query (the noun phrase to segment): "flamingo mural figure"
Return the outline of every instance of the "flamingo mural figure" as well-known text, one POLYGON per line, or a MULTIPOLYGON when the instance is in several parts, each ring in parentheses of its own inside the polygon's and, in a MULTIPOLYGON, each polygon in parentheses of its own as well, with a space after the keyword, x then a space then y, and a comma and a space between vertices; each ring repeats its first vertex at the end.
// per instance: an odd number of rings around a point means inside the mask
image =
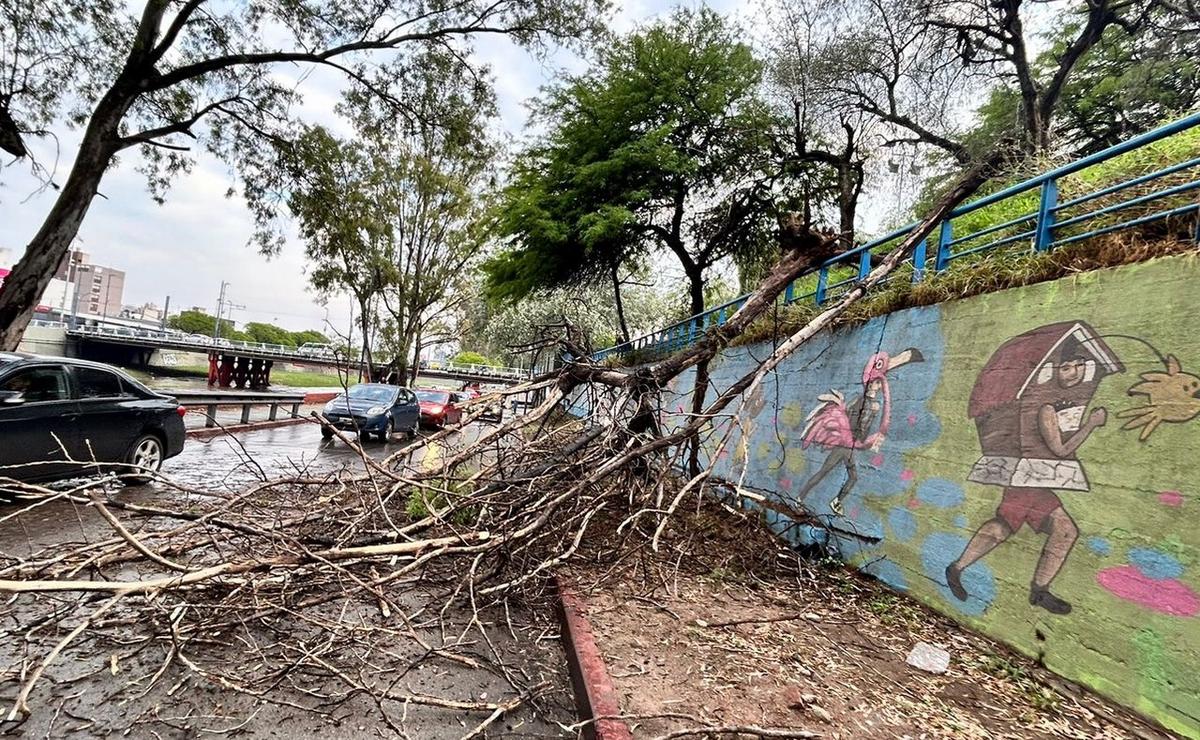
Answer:
POLYGON ((857 472, 854 457, 855 451, 869 449, 877 451, 888 433, 891 413, 891 395, 887 374, 906 364, 925 361, 923 355, 916 348, 909 348, 893 356, 885 352, 878 352, 870 357, 862 374, 863 394, 848 404, 840 392, 833 390, 818 397, 822 404, 809 414, 802 436, 802 446, 805 450, 814 443, 830 452, 816 473, 807 480, 798 492, 798 498, 803 503, 813 488, 840 465, 846 470, 846 479, 830 504, 831 512, 842 515, 841 503, 857 483, 857 472), (872 432, 877 418, 881 418, 877 429, 872 432))

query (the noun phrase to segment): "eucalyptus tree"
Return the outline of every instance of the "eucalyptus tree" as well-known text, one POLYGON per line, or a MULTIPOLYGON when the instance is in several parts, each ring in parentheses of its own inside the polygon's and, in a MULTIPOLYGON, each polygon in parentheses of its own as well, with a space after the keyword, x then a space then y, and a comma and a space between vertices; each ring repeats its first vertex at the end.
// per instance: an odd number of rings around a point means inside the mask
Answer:
MULTIPOLYGON (((323 0, 146 0, 140 4, 118 0, 25 0, 0 3, 0 149, 19 158, 30 157, 30 140, 67 124, 83 130, 66 180, 53 183, 57 196, 0 294, 0 349, 14 349, 41 295, 75 237, 105 174, 122 154, 140 150, 152 195, 159 198, 175 177, 192 165, 192 146, 203 147, 245 173, 273 159, 265 143, 287 138, 295 128, 296 80, 316 67, 337 74, 349 88, 391 105, 397 115, 406 115, 405 88, 423 73, 420 63, 437 54, 457 61, 464 75, 472 74, 469 41, 475 36, 502 34, 530 47, 550 39, 573 39, 592 30, 606 0, 472 0, 431 4, 417 0, 323 0)), ((260 197, 250 204, 260 219, 274 218, 280 203, 260 197)))

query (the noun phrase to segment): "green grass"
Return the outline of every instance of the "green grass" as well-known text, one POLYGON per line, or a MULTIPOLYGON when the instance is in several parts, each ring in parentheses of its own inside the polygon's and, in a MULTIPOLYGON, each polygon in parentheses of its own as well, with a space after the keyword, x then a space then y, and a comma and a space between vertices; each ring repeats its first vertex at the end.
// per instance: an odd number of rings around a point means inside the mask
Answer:
MULTIPOLYGON (((344 379, 336 375, 327 375, 322 373, 299 371, 285 371, 275 369, 271 371, 271 386, 300 387, 323 387, 336 388, 343 387, 344 379)), ((208 368, 204 366, 177 366, 170 368, 155 368, 156 371, 163 370, 169 371, 171 375, 208 378, 208 368)), ((350 378, 349 383, 357 382, 357 378, 350 378)))
MULTIPOLYGON (((409 493, 405 508, 405 514, 412 521, 418 521, 427 517, 435 510, 444 510, 452 498, 464 498, 472 492, 469 485, 460 481, 440 480, 437 484, 451 493, 450 494, 424 487, 416 487, 409 493)), ((449 521, 460 526, 470 526, 478 519, 479 506, 461 506, 450 513, 449 521)))

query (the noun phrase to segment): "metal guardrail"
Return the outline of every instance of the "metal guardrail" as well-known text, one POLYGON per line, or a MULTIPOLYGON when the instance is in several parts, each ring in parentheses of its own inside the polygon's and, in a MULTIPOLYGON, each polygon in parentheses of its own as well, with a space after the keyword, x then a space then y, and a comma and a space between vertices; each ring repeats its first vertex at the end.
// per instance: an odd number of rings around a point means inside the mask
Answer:
POLYGON ((332 362, 338 360, 334 352, 306 352, 284 345, 243 341, 174 332, 106 326, 79 326, 68 330, 70 334, 149 343, 167 347, 193 350, 207 353, 213 350, 240 350, 274 356, 285 359, 332 362))
POLYGON ((276 421, 279 406, 290 406, 290 418, 298 418, 300 406, 304 403, 306 393, 264 393, 233 391, 223 392, 179 390, 181 391, 159 391, 165 395, 173 397, 185 408, 204 407, 206 415, 205 428, 213 428, 216 424, 215 419, 218 407, 241 406, 241 424, 247 424, 250 420, 250 409, 256 406, 269 406, 269 421, 276 421))
MULTIPOLYGON (((332 363, 340 360, 334 351, 309 351, 276 344, 241 341, 175 332, 104 326, 80 326, 67 330, 70 334, 145 343, 163 347, 204 352, 229 350, 235 352, 240 350, 285 360, 332 363)), ((526 369, 450 362, 428 362, 422 369, 451 373, 509 379, 525 377, 528 373, 526 369)), ((32 322, 46 326, 64 326, 63 322, 32 322)))
MULTIPOLYGON (((1059 181, 1121 155, 1200 126, 1199 112, 956 208, 939 226, 933 251, 927 240, 922 240, 904 264, 911 265, 913 283, 925 279, 931 250, 934 272, 946 270, 953 261, 1025 242, 1033 252, 1042 252, 1079 241, 1180 216, 1195 215, 1196 221, 1193 238, 1200 243, 1200 200, 1172 204, 1178 196, 1200 190, 1200 181, 1192 170, 1181 182, 1127 198, 1119 193, 1200 167, 1200 157, 1188 159, 1124 181, 1081 193, 1062 202, 1059 197, 1059 181), (1014 204, 1018 198, 1039 190, 1037 207, 1022 215, 963 234, 956 234, 954 222, 995 204, 1014 204), (1134 207, 1146 208, 1167 200, 1159 210, 1123 218, 1121 212, 1134 207), (1116 202, 1103 202, 1118 195, 1116 202)), ((865 278, 871 270, 871 256, 885 253, 918 225, 914 223, 827 260, 818 267, 814 286, 811 272, 787 286, 782 301, 784 305, 810 300, 819 306, 865 278)), ((741 307, 749 295, 745 295, 661 329, 593 354, 594 361, 638 350, 673 351, 694 343, 710 326, 720 326, 741 307)))
POLYGON ((512 379, 527 377, 529 373, 528 369, 475 364, 470 364, 450 362, 435 362, 424 363, 420 369, 434 371, 512 379))

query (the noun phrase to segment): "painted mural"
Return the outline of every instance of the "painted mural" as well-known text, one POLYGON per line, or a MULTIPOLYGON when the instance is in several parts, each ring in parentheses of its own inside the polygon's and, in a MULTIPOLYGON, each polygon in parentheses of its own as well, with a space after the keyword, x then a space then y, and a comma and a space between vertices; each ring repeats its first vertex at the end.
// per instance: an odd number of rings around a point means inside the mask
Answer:
MULTIPOLYGON (((818 542, 887 583, 1043 661, 1049 668, 1126 704, 1191 737, 1200 737, 1200 379, 1185 369, 1200 367, 1200 342, 1191 323, 1193 286, 1200 280, 1200 261, 1187 255, 880 317, 853 329, 825 335, 803 347, 779 369, 749 406, 750 417, 723 422, 731 442, 716 452, 716 473, 768 496, 764 514, 781 535, 801 546, 818 542)), ((710 370, 718 391, 750 369, 767 347, 727 349, 710 370)), ((680 393, 667 408, 682 410, 690 401, 680 393)), ((684 376, 673 387, 688 389, 692 378, 684 376)))

